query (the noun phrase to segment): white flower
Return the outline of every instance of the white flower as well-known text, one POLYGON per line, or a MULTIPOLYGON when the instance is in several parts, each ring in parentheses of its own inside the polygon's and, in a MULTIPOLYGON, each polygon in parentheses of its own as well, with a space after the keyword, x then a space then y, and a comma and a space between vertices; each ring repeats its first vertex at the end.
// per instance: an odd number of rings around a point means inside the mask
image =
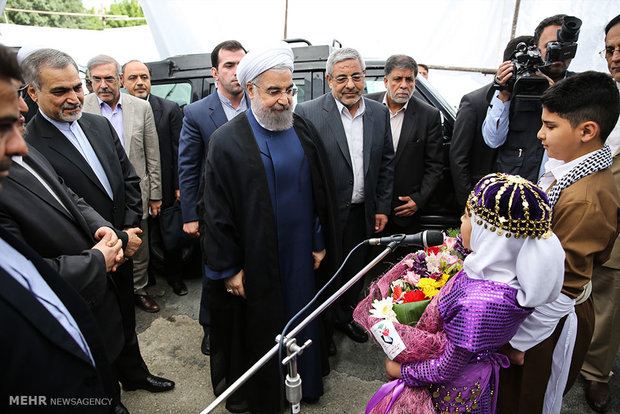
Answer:
POLYGON ((427 268, 429 273, 437 273, 441 272, 441 267, 440 258, 434 254, 428 254, 425 259, 425 260, 427 264, 427 268))
POLYGON ((393 310, 393 302, 392 297, 388 297, 381 300, 374 300, 372 304, 373 308, 370 312, 371 316, 380 319, 385 319, 390 320, 394 322, 398 322, 395 312, 393 310))
POLYGON ((402 279, 398 279, 391 282, 391 286, 392 292, 396 286, 399 286, 403 289, 407 288, 406 287, 406 281, 402 279))

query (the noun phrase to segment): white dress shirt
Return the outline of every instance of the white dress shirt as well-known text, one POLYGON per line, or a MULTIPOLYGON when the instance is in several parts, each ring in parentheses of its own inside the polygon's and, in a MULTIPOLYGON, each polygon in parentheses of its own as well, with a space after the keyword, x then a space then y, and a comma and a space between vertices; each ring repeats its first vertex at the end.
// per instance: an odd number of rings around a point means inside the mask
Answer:
POLYGON ((339 111, 346 137, 351 159, 353 174, 353 189, 351 203, 355 204, 364 202, 364 176, 363 153, 363 115, 365 111, 365 104, 363 98, 360 98, 360 104, 354 116, 351 116, 350 110, 340 102, 334 98, 339 111))

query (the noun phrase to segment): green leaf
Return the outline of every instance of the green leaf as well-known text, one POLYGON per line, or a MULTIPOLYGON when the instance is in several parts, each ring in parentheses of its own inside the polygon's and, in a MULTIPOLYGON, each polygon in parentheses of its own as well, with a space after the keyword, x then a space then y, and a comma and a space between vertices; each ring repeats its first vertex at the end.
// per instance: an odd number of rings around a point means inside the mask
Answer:
POLYGON ((422 301, 406 303, 398 304, 393 304, 393 309, 396 314, 397 318, 400 323, 405 324, 412 326, 415 326, 419 320, 427 306, 432 300, 428 299, 422 301))

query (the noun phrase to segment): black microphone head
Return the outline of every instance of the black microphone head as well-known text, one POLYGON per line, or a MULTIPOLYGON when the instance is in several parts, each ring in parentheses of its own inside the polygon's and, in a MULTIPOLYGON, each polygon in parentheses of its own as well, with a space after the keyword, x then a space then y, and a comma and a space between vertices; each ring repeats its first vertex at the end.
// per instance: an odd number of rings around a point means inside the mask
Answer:
POLYGON ((443 244, 444 240, 444 236, 442 232, 438 230, 428 230, 424 232, 424 236, 423 236, 426 241, 426 246, 430 247, 435 246, 437 246, 443 244))

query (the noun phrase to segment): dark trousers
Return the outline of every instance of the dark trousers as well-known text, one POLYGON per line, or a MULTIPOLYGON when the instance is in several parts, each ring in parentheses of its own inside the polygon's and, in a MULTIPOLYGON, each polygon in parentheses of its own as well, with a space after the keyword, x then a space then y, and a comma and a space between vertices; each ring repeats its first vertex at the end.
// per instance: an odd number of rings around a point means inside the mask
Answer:
POLYGON ((123 331, 125 338, 125 342, 121 352, 114 363, 118 378, 121 382, 141 380, 146 377, 149 373, 148 369, 141 355, 137 338, 136 331, 133 283, 133 262, 129 260, 117 269, 112 275, 117 287, 118 296, 123 325, 123 331))
MULTIPOLYGON (((552 357, 553 351, 561 333, 566 317, 563 317, 560 321, 551 336, 525 353, 525 362, 523 366, 517 366, 513 365, 500 371, 500 379, 497 408, 498 412, 502 414, 513 413, 525 414, 542 412, 545 392, 551 372, 552 357)), ((594 327, 594 314, 592 300, 588 299, 583 303, 575 307, 578 323, 576 340, 574 348, 566 387, 564 391, 564 395, 569 391, 574 383, 582 365, 590 343, 594 327)))
POLYGON ((206 265, 201 267, 203 271, 202 278, 202 291, 200 303, 199 318, 199 322, 203 328, 204 334, 207 335, 210 333, 210 321, 211 319, 210 314, 209 299, 210 291, 208 278, 206 276, 206 265))
MULTIPOLYGON (((348 218, 344 228, 343 237, 343 257, 346 257, 350 250, 362 241, 366 239, 366 231, 365 212, 364 203, 354 204, 350 207, 348 218)), ((353 321, 352 313, 359 300, 359 296, 363 286, 363 279, 357 282, 338 299, 335 306, 335 320, 336 324, 344 324, 353 321)), ((369 254, 369 250, 367 246, 362 246, 350 257, 340 273, 339 280, 339 286, 343 285, 360 271, 368 262, 369 254)))

